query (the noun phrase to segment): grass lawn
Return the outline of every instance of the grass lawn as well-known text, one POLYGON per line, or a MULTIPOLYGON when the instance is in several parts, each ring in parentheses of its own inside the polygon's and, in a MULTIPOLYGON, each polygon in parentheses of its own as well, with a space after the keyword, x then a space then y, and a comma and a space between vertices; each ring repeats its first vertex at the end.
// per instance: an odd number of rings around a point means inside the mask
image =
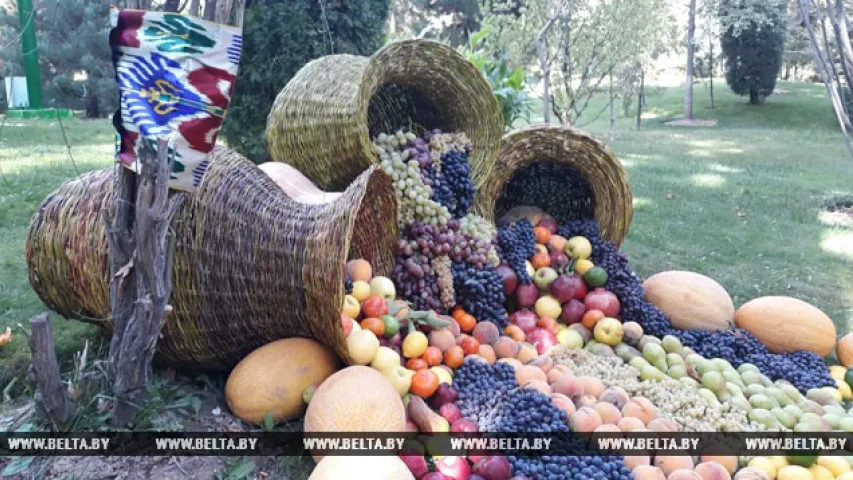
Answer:
MULTIPOLYGON (((853 162, 847 157, 822 85, 780 84, 785 93, 772 97, 763 106, 751 107, 720 84, 717 89, 717 109, 709 110, 702 85, 696 87, 695 117, 719 120, 715 128, 667 127, 662 121, 680 116, 682 89, 661 89, 648 97, 643 131, 633 130, 633 118, 620 118, 612 133, 605 117, 585 127, 610 144, 628 170, 634 193, 635 212, 631 230, 624 246, 638 272, 645 276, 667 269, 695 270, 719 280, 732 294, 737 304, 762 295, 791 295, 816 304, 834 319, 841 333, 846 333, 853 321, 853 228, 827 225, 818 216, 825 202, 840 198, 853 199, 853 162)), ((24 253, 28 223, 44 197, 62 182, 80 172, 110 166, 113 143, 110 121, 66 121, 76 167, 69 161, 58 123, 8 121, 0 140, 0 330, 26 321, 44 308, 28 285, 24 253)), ((101 341, 96 330, 79 322, 54 318, 54 331, 61 358, 67 360, 88 340, 101 341)), ((0 388, 26 371, 28 354, 23 335, 17 333, 12 344, 0 349, 0 388)))

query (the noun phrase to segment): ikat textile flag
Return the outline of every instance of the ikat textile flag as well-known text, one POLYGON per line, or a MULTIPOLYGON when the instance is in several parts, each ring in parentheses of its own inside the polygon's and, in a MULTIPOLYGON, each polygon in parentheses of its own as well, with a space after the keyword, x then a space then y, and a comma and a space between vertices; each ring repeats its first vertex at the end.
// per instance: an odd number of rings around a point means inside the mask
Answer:
POLYGON ((113 119, 117 134, 117 159, 128 168, 136 170, 136 152, 143 141, 154 143, 159 138, 170 138, 174 160, 170 188, 191 191, 197 188, 208 166, 207 155, 213 148, 227 110, 237 74, 242 42, 241 29, 175 13, 123 10, 112 7, 110 41, 120 98, 120 108, 113 119))

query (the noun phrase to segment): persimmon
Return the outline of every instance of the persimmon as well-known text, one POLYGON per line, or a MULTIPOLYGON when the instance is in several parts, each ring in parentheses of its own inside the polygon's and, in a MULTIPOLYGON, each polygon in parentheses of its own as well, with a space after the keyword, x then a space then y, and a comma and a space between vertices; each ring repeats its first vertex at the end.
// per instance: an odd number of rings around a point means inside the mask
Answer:
POLYGON ((537 327, 545 329, 555 334, 557 329, 558 323, 555 319, 547 317, 540 317, 537 323, 537 327))
POLYGON ((437 366, 442 363, 443 356, 442 352, 438 347, 434 346, 428 346, 425 351, 420 358, 424 359, 427 363, 429 367, 437 366))
POLYGON ((605 318, 605 314, 599 310, 592 309, 585 312, 581 320, 582 325, 591 330, 592 330, 597 322, 604 318, 605 318))
POLYGON ((380 319, 375 317, 369 317, 363 319, 360 323, 361 328, 372 332, 378 337, 384 336, 385 331, 385 326, 384 322, 380 319))
POLYGON ((475 338, 470 336, 463 339, 460 345, 466 355, 474 355, 479 352, 480 342, 475 338))
POLYGON ((427 398, 433 395, 438 388, 440 380, 437 374, 427 369, 419 369, 412 377, 410 392, 423 398, 427 398))
POLYGON ((452 314, 452 318, 453 318, 458 321, 458 318, 462 315, 466 313, 464 309, 461 305, 458 305, 453 309, 452 314))
POLYGON ((454 369, 459 368, 462 364, 464 360, 465 354, 461 346, 453 346, 445 352, 444 357, 444 365, 454 369))
POLYGON ((424 359, 419 357, 415 357, 417 358, 412 358, 407 360, 405 367, 410 370, 417 371, 423 369, 427 369, 429 366, 428 362, 424 359))
POLYGON ((373 317, 378 318, 389 313, 390 311, 385 299, 377 295, 371 295, 364 300, 361 305, 361 311, 364 317, 373 317))
POLYGON ((517 342, 522 342, 527 338, 524 332, 518 325, 509 325, 504 329, 504 334, 511 338, 517 342))
POLYGON ((547 245, 551 237, 551 233, 549 229, 545 227, 541 226, 536 226, 534 230, 535 239, 538 244, 547 245))
POLYGON ((537 270, 541 268, 548 267, 551 263, 551 259, 549 253, 537 253, 530 260, 533 267, 537 270))
POLYGON ((473 315, 466 313, 462 314, 456 320, 459 325, 461 330, 465 332, 471 332, 477 324, 477 320, 473 315))

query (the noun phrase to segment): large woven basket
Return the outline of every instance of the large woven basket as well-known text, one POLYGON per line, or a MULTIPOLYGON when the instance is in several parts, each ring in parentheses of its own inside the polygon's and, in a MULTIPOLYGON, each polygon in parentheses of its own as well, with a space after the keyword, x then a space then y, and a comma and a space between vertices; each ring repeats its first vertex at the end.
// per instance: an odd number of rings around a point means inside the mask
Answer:
POLYGON ((626 172, 608 147, 588 134, 572 128, 559 126, 532 126, 508 133, 503 137, 496 162, 483 168, 471 169, 477 189, 475 207, 479 213, 490 219, 498 219, 512 207, 524 205, 538 206, 561 221, 593 217, 600 225, 603 237, 620 245, 627 235, 633 213, 631 191, 626 172))
MULTIPOLYGON (((349 360, 339 323, 344 294, 345 261, 350 256, 368 259, 379 274, 388 274, 393 266, 393 248, 397 240, 396 205, 390 177, 376 167, 363 173, 336 200, 325 204, 304 204, 291 199, 265 174, 244 157, 220 147, 211 154, 212 163, 199 188, 179 211, 171 224, 177 238, 173 272, 172 311, 157 346, 157 363, 192 370, 223 369, 230 367, 255 348, 277 339, 295 336, 313 337, 332 348, 345 360, 349 360)), ((30 283, 48 307, 67 317, 81 319, 110 330, 107 247, 101 213, 112 197, 112 170, 100 170, 67 182, 46 199, 31 223, 27 246, 30 283)))
POLYGON ((380 133, 392 133, 402 128, 418 132, 439 128, 445 131, 462 131, 470 138, 473 148, 470 161, 474 167, 492 162, 504 128, 500 109, 488 83, 474 65, 448 46, 428 40, 410 40, 389 44, 371 57, 344 55, 326 56, 308 63, 295 75, 278 95, 267 119, 266 140, 271 160, 292 164, 322 189, 341 189, 360 173, 379 160, 371 147, 371 139, 380 133))

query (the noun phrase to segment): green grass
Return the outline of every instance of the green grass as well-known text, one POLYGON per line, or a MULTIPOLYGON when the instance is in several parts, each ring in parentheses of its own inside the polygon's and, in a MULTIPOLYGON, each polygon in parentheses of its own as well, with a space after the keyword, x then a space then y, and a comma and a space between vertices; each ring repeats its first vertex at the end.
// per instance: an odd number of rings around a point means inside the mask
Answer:
MULTIPOLYGON (((848 158, 822 85, 780 83, 787 94, 772 96, 764 106, 752 107, 728 91, 724 84, 717 84, 717 109, 707 109, 707 96, 702 85, 696 87, 695 117, 719 120, 715 128, 668 127, 662 121, 681 116, 682 89, 656 89, 648 98, 643 130, 635 131, 633 118, 620 118, 614 131, 610 132, 606 114, 586 128, 610 145, 627 168, 634 194, 636 212, 624 247, 638 273, 645 276, 667 269, 695 270, 717 279, 731 292, 737 304, 762 295, 790 295, 809 301, 827 312, 839 327, 839 333, 847 333, 853 321, 853 229, 823 225, 818 215, 825 202, 839 198, 853 198, 853 162, 848 158)), ((0 329, 22 323, 45 308, 28 286, 24 252, 28 224, 43 198, 65 180, 80 172, 110 166, 113 147, 112 127, 108 121, 87 122, 75 120, 66 122, 77 169, 68 160, 61 132, 57 123, 8 120, 0 138, 0 279, 0 329)), ((87 341, 101 338, 96 330, 79 322, 54 318, 53 326, 60 357, 66 360, 87 341)), ((0 389, 11 379, 24 373, 29 361, 24 338, 17 332, 12 344, 0 349, 0 389)))

